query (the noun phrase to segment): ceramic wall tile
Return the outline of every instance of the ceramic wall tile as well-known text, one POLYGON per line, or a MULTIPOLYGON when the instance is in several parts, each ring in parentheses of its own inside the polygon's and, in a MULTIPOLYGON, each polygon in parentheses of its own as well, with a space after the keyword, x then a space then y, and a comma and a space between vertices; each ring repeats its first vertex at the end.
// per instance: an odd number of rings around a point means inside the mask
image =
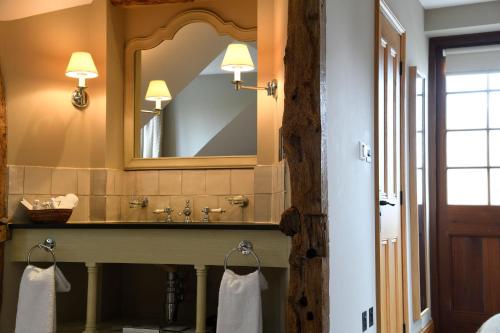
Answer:
POLYGON ((121 197, 119 196, 107 196, 106 201, 106 221, 116 222, 117 221, 121 221, 121 197))
POLYGON ((83 195, 79 196, 79 202, 76 208, 74 209, 69 221, 74 222, 85 222, 89 221, 89 207, 90 203, 89 196, 81 196, 83 195))
POLYGON ((206 194, 206 170, 183 170, 182 173, 182 194, 185 195, 206 194))
POLYGON ((90 195, 91 181, 90 173, 90 169, 78 169, 77 172, 77 195, 90 195))
POLYGON ((268 194, 273 192, 273 169, 275 169, 275 166, 256 166, 254 173, 254 193, 259 194, 268 194))
POLYGON ((24 169, 26 169, 22 166, 8 166, 8 193, 11 194, 23 194, 24 192, 24 169))
POLYGON ((58 195, 65 195, 69 193, 77 194, 77 169, 56 168, 52 170, 51 194, 55 196, 58 195))
POLYGON ((89 217, 90 221, 97 221, 101 222, 106 220, 106 197, 104 196, 91 196, 89 200, 89 217))
POLYGON ((230 194, 230 182, 231 170, 208 170, 206 173, 206 193, 214 195, 226 195, 230 194))
POLYGON ((91 176, 91 195, 96 196, 101 196, 106 194, 107 174, 107 170, 105 169, 93 169, 90 174, 91 176))
POLYGON ((181 195, 182 193, 181 187, 182 177, 182 171, 172 170, 164 170, 159 172, 159 195, 181 195))
POLYGON ((24 178, 24 194, 47 194, 51 193, 52 168, 44 167, 25 167, 24 178))
POLYGON ((256 194, 255 199, 254 218, 255 222, 271 222, 272 206, 272 198, 270 194, 256 194))
POLYGON ((238 195, 253 194, 254 190, 254 169, 232 169, 231 172, 231 194, 238 195))
POLYGON ((136 195, 159 195, 159 176, 158 171, 138 171, 136 177, 137 177, 136 182, 136 195))

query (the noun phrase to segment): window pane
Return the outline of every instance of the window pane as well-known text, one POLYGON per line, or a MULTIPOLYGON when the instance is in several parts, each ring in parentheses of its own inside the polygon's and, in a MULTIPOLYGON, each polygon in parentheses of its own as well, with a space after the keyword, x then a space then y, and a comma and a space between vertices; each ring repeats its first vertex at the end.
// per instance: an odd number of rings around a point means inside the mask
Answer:
POLYGON ((500 130, 493 130, 495 131, 490 131, 490 166, 500 166, 500 130))
POLYGON ((472 129, 487 128, 487 93, 465 93, 463 94, 451 94, 447 95, 446 126, 447 129, 472 129))
POLYGON ((423 129, 423 120, 422 115, 423 117, 423 96, 417 96, 416 99, 416 130, 418 131, 422 131, 423 129))
POLYGON ((470 91, 487 90, 487 74, 468 74, 466 75, 447 75, 446 80, 446 88, 447 92, 459 92, 470 91))
POLYGON ((417 131, 416 136, 416 167, 419 168, 423 168, 423 134, 422 132, 418 133, 417 131))
POLYGON ((447 144, 446 148, 447 152, 447 167, 468 167, 487 166, 487 131, 460 131, 458 132, 447 132, 447 144))
POLYGON ((488 196, 487 173, 487 169, 449 169, 447 173, 447 187, 448 205, 488 205, 488 196))
POLYGON ((490 87, 489 88, 493 90, 500 90, 500 73, 491 73, 489 77, 489 83, 490 87))
POLYGON ((493 92, 491 93, 490 94, 490 109, 489 114, 490 128, 500 128, 500 92, 493 92))
POLYGON ((490 169, 490 174, 491 202, 492 205, 500 205, 500 169, 490 169))
POLYGON ((416 80, 416 94, 418 95, 422 95, 424 91, 424 86, 425 80, 421 77, 417 77, 416 80))
POLYGON ((417 169, 417 203, 418 205, 422 205, 423 203, 423 177, 422 179, 423 174, 423 170, 421 169, 417 169))

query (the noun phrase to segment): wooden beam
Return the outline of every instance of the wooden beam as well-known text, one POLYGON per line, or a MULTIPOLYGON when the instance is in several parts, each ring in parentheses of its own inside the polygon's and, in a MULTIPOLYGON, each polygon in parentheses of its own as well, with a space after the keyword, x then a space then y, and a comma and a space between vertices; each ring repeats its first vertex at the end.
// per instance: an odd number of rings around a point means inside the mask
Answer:
MULTIPOLYGON (((6 104, 5 91, 3 81, 3 77, 0 68, 0 218, 7 217, 7 211, 6 180, 7 176, 6 167, 7 158, 6 123, 6 104)), ((0 221, 0 311, 2 307, 3 287, 4 257, 4 242, 7 241, 8 233, 7 226, 0 221)))
POLYGON ((111 0, 112 5, 117 6, 126 6, 147 5, 168 4, 179 3, 184 3, 193 2, 196 0, 111 0))
POLYGON ((287 308, 287 332, 329 332, 329 299, 328 280, 329 276, 328 249, 326 158, 326 100, 323 94, 325 90, 325 0, 289 0, 288 17, 288 38, 285 56, 285 107, 283 121, 283 132, 286 155, 290 171, 292 207, 283 214, 281 221, 282 232, 292 237, 292 247, 289 260, 290 266, 290 275, 287 308))

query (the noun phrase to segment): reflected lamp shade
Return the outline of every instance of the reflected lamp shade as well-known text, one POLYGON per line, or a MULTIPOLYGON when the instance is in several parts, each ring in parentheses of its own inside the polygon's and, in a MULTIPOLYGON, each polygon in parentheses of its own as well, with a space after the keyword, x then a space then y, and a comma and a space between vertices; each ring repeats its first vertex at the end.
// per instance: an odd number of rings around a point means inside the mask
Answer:
POLYGON ((156 109, 161 109, 161 101, 167 101, 172 99, 170 92, 164 80, 151 80, 147 90, 145 100, 156 102, 156 109))
POLYGON ((248 72, 256 69, 253 62, 247 44, 233 43, 227 47, 225 55, 223 61, 221 65, 221 69, 227 71, 231 71, 235 73, 235 79, 236 81, 240 80, 240 72, 248 72))
POLYGON ((99 75, 93 60, 91 54, 87 52, 74 52, 71 57, 66 70, 66 76, 73 78, 82 79, 88 79, 95 78, 99 75))

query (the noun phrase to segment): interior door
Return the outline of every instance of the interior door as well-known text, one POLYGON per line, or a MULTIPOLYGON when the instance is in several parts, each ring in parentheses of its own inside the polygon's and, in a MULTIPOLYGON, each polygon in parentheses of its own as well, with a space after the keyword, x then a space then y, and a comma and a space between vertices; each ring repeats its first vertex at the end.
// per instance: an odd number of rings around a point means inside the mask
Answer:
POLYGON ((437 123, 437 177, 438 257, 440 333, 474 333, 484 321, 494 314, 500 312, 500 101, 500 72, 483 72, 443 76, 438 84, 437 123))
POLYGON ((376 125, 377 130, 376 157, 378 179, 377 184, 379 235, 378 239, 379 313, 379 332, 386 333, 403 332, 403 281, 402 266, 401 191, 401 136, 402 92, 401 85, 403 74, 402 54, 404 47, 404 37, 382 11, 379 16, 379 27, 380 35, 378 49, 378 101, 376 125))

